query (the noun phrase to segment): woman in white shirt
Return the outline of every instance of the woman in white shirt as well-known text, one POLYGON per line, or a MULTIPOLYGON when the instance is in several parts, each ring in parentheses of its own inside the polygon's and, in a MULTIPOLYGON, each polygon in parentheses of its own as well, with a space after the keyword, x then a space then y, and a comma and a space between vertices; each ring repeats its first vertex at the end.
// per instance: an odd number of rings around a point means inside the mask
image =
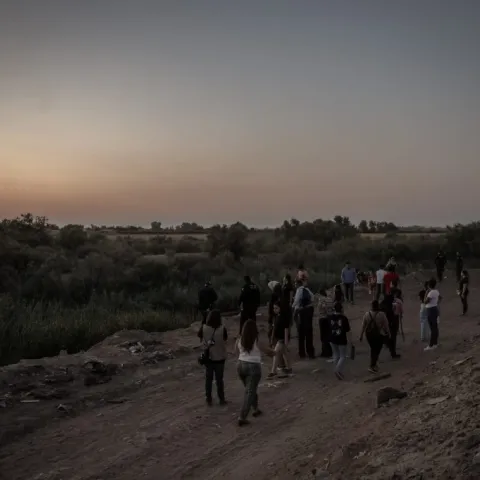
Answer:
POLYGON ((429 344, 425 349, 426 351, 436 349, 438 345, 439 330, 438 325, 439 309, 438 307, 442 297, 436 287, 437 282, 434 278, 429 281, 429 288, 426 293, 424 302, 427 314, 427 318, 430 329, 430 340, 429 344))
POLYGON ((249 422, 247 418, 251 408, 253 417, 259 417, 262 413, 258 406, 258 395, 257 391, 261 378, 261 352, 273 357, 274 351, 259 342, 256 322, 249 320, 243 325, 241 336, 236 344, 236 350, 239 354, 237 372, 245 388, 244 400, 238 421, 239 426, 247 425, 249 422))

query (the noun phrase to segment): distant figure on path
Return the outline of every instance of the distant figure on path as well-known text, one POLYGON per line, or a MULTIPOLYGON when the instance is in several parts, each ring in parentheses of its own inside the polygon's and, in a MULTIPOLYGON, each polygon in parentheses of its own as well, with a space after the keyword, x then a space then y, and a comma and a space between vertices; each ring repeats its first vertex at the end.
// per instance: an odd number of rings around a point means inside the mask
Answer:
POLYGON ((260 305, 260 291, 257 285, 253 282, 249 276, 245 276, 244 279, 245 282, 243 287, 242 287, 239 299, 239 304, 241 308, 240 319, 240 333, 242 330, 243 326, 247 320, 251 319, 256 322, 256 314, 258 309, 260 305))
POLYGON ((464 270, 464 263, 463 258, 459 252, 457 252, 456 255, 456 278, 457 282, 460 282, 461 278, 462 271, 464 270))
POLYGON ((388 346, 392 359, 396 360, 401 357, 396 350, 397 341, 397 337, 399 329, 399 318, 395 314, 393 302, 394 302, 394 296, 390 293, 385 295, 383 300, 380 305, 381 310, 383 311, 387 318, 389 326, 390 333, 390 337, 388 342, 388 346))
POLYGON ((226 405, 224 386, 224 372, 226 356, 226 342, 228 338, 227 331, 223 325, 220 311, 215 309, 209 312, 206 323, 201 325, 198 336, 209 350, 209 359, 205 365, 205 393, 207 405, 212 406, 212 391, 213 379, 215 378, 217 393, 220 405, 226 405))
POLYGON ((218 296, 210 281, 207 281, 203 287, 199 290, 198 295, 198 308, 202 315, 202 324, 205 324, 209 311, 213 309, 216 301, 218 300, 218 296))
POLYGON ((468 306, 469 284, 469 275, 466 269, 461 272, 461 277, 459 282, 458 293, 460 297, 462 305, 462 316, 466 315, 468 311, 468 306))
POLYGON ((248 319, 243 326, 240 338, 236 341, 236 350, 238 354, 238 358, 237 373, 245 388, 243 404, 238 420, 238 425, 243 426, 249 424, 247 418, 251 409, 253 409, 253 418, 262 414, 258 407, 258 386, 261 379, 261 374, 262 370, 261 365, 261 352, 272 357, 274 352, 259 341, 257 326, 255 321, 248 319))
POLYGON ((300 358, 305 358, 307 354, 310 359, 315 358, 315 352, 313 344, 313 329, 314 303, 314 295, 308 287, 306 281, 298 281, 298 287, 296 291, 293 303, 294 314, 298 316, 297 326, 298 328, 298 351, 300 358))
POLYGON ((282 287, 279 281, 273 287, 273 288, 268 305, 268 338, 271 339, 273 330, 275 314, 275 305, 281 301, 282 293, 282 287))
POLYGON ((399 276, 396 272, 394 267, 391 264, 387 269, 386 273, 384 275, 384 281, 383 292, 385 296, 387 296, 391 294, 392 287, 393 287, 396 282, 397 286, 399 281, 399 276))
POLYGON ((341 305, 343 311, 343 304, 345 300, 345 296, 341 286, 340 284, 336 284, 334 288, 334 303, 337 304, 337 303, 341 305))
POLYGON ((441 250, 440 250, 437 255, 435 259, 436 270, 437 274, 437 280, 440 284, 442 282, 444 275, 445 268, 447 261, 446 257, 443 251, 441 250))
POLYGON ((418 294, 420 301, 420 332, 421 342, 427 341, 427 331, 429 332, 428 320, 427 315, 427 310, 425 302, 425 298, 427 291, 429 287, 429 283, 430 282, 426 281, 422 290, 418 294))
POLYGON ((376 283, 375 298, 376 300, 380 300, 381 295, 385 294, 384 293, 384 284, 385 270, 385 266, 382 264, 376 272, 376 283))
POLYGON ((369 371, 372 373, 378 373, 378 361, 383 345, 388 343, 390 333, 387 319, 384 313, 380 309, 378 300, 373 300, 371 306, 370 311, 366 312, 363 318, 362 328, 359 341, 362 342, 365 333, 370 349, 370 364, 369 371))
POLYGON ((424 349, 427 351, 438 348, 439 329, 438 325, 439 309, 439 304, 442 298, 439 291, 436 287, 437 283, 435 279, 431 279, 429 282, 429 287, 426 294, 424 301, 426 305, 428 322, 430 329, 430 340, 429 345, 424 349))
POLYGON ((334 373, 340 381, 344 379, 343 371, 347 355, 347 348, 348 344, 352 344, 351 337, 351 331, 348 319, 341 311, 341 305, 336 304, 334 314, 330 316, 330 341, 333 354, 334 373))
POLYGON ((386 265, 385 269, 389 272, 391 267, 391 271, 396 272, 397 270, 397 264, 396 260, 394 256, 391 256, 389 260, 386 265))
POLYGON ((332 358, 332 349, 330 343, 330 317, 335 313, 335 303, 334 299, 330 298, 325 290, 323 289, 319 291, 320 297, 318 305, 319 317, 319 323, 320 337, 322 348, 320 356, 328 359, 332 358))
POLYGON ((354 286, 357 278, 356 271, 353 267, 352 269, 350 262, 347 261, 341 273, 341 281, 343 284, 345 292, 345 298, 347 302, 354 303, 354 286))
POLYGON ((287 273, 284 277, 282 283, 282 292, 280 306, 281 306, 282 314, 285 314, 289 319, 289 323, 290 331, 293 321, 293 311, 292 307, 295 290, 295 288, 290 274, 287 273))
POLYGON ((270 343, 273 346, 275 354, 272 364, 272 369, 268 376, 270 378, 277 375, 277 367, 282 369, 284 374, 290 374, 292 371, 289 358, 288 350, 288 346, 290 338, 289 317, 282 313, 280 303, 276 303, 274 306, 273 329, 272 335, 270 343))

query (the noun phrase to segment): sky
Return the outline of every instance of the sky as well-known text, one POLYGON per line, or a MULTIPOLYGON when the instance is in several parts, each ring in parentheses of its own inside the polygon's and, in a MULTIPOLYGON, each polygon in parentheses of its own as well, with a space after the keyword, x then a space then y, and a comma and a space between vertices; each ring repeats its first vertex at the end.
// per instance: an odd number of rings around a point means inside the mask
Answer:
POLYGON ((206 225, 240 221, 253 226, 274 226, 291 217, 306 220, 344 215, 356 222, 365 219, 392 221, 398 224, 442 225, 477 220, 480 195, 480 4, 479 0, 92 0, 1 0, 0 11, 0 217, 12 217, 28 211, 59 223, 150 225, 151 220, 170 225, 188 221, 206 225))

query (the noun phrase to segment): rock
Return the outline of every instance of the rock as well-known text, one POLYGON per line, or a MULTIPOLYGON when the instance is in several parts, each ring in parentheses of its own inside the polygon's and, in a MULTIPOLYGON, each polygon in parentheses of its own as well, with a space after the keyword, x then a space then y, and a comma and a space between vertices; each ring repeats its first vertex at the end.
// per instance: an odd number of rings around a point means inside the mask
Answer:
POLYGON ((110 376, 101 376, 90 374, 85 376, 84 383, 85 386, 89 386, 103 384, 110 382, 113 378, 110 376))
POLYGON ((480 465, 480 451, 476 453, 472 460, 472 463, 475 465, 480 465))
POLYGON ((66 368, 65 371, 60 372, 56 372, 48 375, 45 377, 44 382, 48 384, 53 384, 66 383, 70 382, 74 380, 74 377, 72 373, 67 369, 66 368))
POLYGON ((476 433, 472 434, 466 439, 465 444, 466 449, 470 450, 480 445, 480 433, 476 433))
POLYGON ((376 375, 368 378, 363 382, 367 383, 371 383, 385 379, 392 377, 390 373, 382 373, 384 374, 376 375))
POLYGON ((73 409, 72 407, 67 405, 61 404, 60 403, 57 407, 57 409, 58 411, 63 413, 68 414, 72 413, 73 409))
POLYGON ((438 397, 430 399, 429 399, 425 402, 429 405, 435 405, 443 402, 449 398, 449 396, 441 396, 443 397, 438 397))
POLYGON ((89 360, 83 364, 82 369, 88 374, 94 374, 99 375, 110 376, 117 373, 118 369, 117 365, 113 364, 106 364, 100 361, 94 360, 89 360))
POLYGON ((396 389, 391 387, 385 387, 377 391, 377 407, 383 404, 388 402, 393 399, 402 399, 407 397, 407 393, 396 389))
POLYGON ((66 397, 70 395, 70 391, 63 389, 43 389, 37 390, 32 392, 33 398, 42 400, 57 399, 61 399, 66 397))
POLYGON ((474 357, 470 356, 462 360, 458 361, 453 364, 455 366, 459 366, 465 363, 473 358, 474 357))
POLYGON ((160 362, 171 359, 173 359, 176 357, 169 351, 155 351, 144 355, 142 359, 142 364, 146 365, 159 363, 160 362))

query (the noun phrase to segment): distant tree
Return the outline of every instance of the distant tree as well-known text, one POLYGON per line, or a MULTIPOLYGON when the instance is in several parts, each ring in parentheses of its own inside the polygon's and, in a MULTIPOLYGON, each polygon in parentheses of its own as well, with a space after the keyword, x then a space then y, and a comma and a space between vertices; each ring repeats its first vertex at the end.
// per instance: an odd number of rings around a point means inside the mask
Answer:
POLYGON ((158 221, 155 221, 151 222, 151 230, 154 231, 161 231, 162 229, 162 223, 158 221))
POLYGON ((359 224, 358 227, 358 231, 359 229, 360 233, 369 233, 369 228, 368 224, 366 220, 362 220, 359 224))
POLYGON ((88 239, 88 235, 85 230, 83 225, 77 225, 71 224, 63 227, 60 231, 58 235, 58 243, 64 248, 68 250, 74 250, 84 245, 88 239))

